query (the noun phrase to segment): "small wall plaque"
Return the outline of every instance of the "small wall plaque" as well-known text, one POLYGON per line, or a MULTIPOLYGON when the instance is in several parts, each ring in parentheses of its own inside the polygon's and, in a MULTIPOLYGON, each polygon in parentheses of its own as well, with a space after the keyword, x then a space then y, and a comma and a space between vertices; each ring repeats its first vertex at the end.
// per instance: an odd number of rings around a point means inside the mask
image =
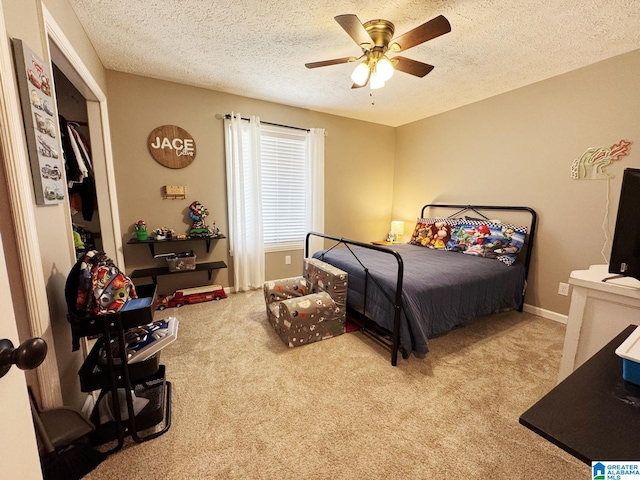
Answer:
POLYGON ((191 164, 195 158, 196 152, 196 145, 192 136, 185 130, 180 127, 173 125, 164 125, 154 129, 150 134, 147 141, 149 152, 156 161, 166 167, 176 169, 185 167, 191 164))
POLYGON ((186 199, 186 186, 168 185, 163 186, 163 199, 186 199))

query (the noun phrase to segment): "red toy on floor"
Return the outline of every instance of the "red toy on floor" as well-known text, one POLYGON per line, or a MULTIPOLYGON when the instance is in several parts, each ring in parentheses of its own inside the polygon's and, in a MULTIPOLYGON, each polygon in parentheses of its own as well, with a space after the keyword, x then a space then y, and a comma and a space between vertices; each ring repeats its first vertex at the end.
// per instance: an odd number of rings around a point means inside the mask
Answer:
POLYGON ((158 304, 156 309, 163 310, 166 308, 177 307, 182 307, 182 305, 199 303, 214 300, 219 300, 227 297, 223 287, 220 285, 207 285, 209 286, 198 287, 178 290, 172 295, 158 295, 158 304))

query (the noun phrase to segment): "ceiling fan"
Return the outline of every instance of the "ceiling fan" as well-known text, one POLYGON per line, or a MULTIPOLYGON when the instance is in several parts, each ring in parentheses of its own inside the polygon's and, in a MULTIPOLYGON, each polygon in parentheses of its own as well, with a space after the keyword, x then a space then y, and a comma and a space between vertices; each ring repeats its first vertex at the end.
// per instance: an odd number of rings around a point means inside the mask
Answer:
POLYGON ((419 77, 423 77, 433 70, 434 66, 401 56, 387 57, 388 52, 396 53, 401 52, 451 31, 451 26, 447 19, 441 15, 397 37, 393 38, 395 27, 390 21, 379 19, 367 21, 363 25, 355 14, 345 14, 334 17, 337 22, 362 49, 362 55, 358 57, 347 57, 304 64, 309 69, 332 65, 353 62, 364 59, 352 73, 353 88, 363 87, 369 83, 371 89, 381 88, 393 74, 397 70, 419 77))

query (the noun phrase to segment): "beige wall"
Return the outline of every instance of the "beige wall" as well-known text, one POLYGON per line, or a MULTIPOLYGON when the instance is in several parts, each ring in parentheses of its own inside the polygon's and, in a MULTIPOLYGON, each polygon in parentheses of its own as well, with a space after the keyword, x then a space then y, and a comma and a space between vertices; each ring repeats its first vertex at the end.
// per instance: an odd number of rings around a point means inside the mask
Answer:
MULTIPOLYGON (((606 262, 600 252, 606 240, 601 225, 605 217, 607 200, 607 181, 575 181, 570 178, 570 163, 589 147, 610 146, 622 139, 638 142, 640 130, 640 92, 637 87, 640 76, 640 50, 480 102, 397 128, 393 216, 413 223, 421 205, 431 202, 525 205, 534 208, 539 215, 539 227, 526 303, 563 314, 568 314, 569 298, 557 295, 558 283, 567 281, 572 270, 585 269, 590 265, 608 263, 610 241, 605 248, 606 262)), ((640 166, 640 150, 633 144, 629 155, 607 169, 616 176, 610 182, 609 226, 613 232, 623 168, 640 166)))
MULTIPOLYGON (((42 260, 42 267, 45 280, 47 301, 49 305, 50 323, 55 345, 49 345, 50 350, 55 351, 61 380, 64 404, 78 408, 82 406, 84 395, 80 391, 77 371, 82 362, 82 357, 79 352, 71 353, 70 327, 66 319, 66 304, 64 298, 64 284, 66 277, 74 262, 72 237, 69 228, 69 209, 66 203, 44 206, 36 205, 34 198, 32 206, 36 220, 37 232, 42 260)), ((7 36, 21 38, 36 54, 48 61, 47 40, 43 14, 38 0, 4 0, 2 4, 7 36)), ((95 79, 98 84, 105 85, 104 70, 67 0, 46 0, 45 4, 51 14, 63 30, 95 79)), ((13 306, 16 310, 21 338, 30 335, 21 284, 21 278, 15 269, 10 275, 10 281, 17 291, 13 296, 18 304, 13 306)), ((3 237, 6 243, 5 249, 12 246, 13 225, 3 218, 3 237), (4 234, 5 230, 11 234, 4 234)), ((28 374, 33 380, 33 372, 28 374)))
MULTIPOLYGON (((256 115, 265 121, 307 128, 316 127, 325 129, 327 133, 325 144, 325 229, 327 233, 367 241, 382 238, 387 230, 391 212, 393 167, 396 129, 379 125, 311 111, 108 70, 107 75, 112 139, 120 214, 124 245, 133 236, 133 223, 140 218, 144 218, 150 228, 169 227, 179 233, 187 231, 191 224, 187 210, 190 203, 197 199, 211 211, 207 221, 211 226, 214 220, 224 234, 228 233, 223 123, 216 115, 234 112, 247 116, 256 115), (164 124, 177 125, 187 130, 196 142, 197 154, 192 164, 182 169, 169 169, 156 162, 149 154, 146 143, 149 133, 156 127, 164 124), (187 185, 187 200, 162 200, 160 187, 167 185, 187 185)), ((269 279, 301 274, 302 251, 269 253, 266 260, 266 274, 269 279), (287 266, 284 261, 285 255, 292 255, 292 264, 287 266)), ((205 284, 207 280, 205 273, 190 273, 159 278, 159 292, 168 294, 177 288, 205 284)), ((136 268, 162 264, 162 259, 152 260, 147 248, 139 245, 125 245, 124 249, 128 273, 136 268)), ((207 255, 202 244, 189 244, 186 249, 194 248, 199 261, 222 260, 230 264, 227 240, 213 241, 211 252, 207 255)), ((231 269, 217 272, 213 280, 227 287, 233 282, 231 269)), ((172 251, 169 247, 162 245, 157 250, 172 251)))

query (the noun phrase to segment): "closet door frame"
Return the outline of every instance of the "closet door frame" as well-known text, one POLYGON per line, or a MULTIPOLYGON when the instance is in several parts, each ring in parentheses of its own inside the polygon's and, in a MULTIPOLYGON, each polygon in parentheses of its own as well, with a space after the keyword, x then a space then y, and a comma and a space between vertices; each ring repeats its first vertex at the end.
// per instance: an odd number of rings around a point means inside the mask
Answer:
MULTIPOLYGON (((43 12, 48 38, 49 56, 61 71, 84 97, 86 101, 93 167, 94 171, 103 250, 108 254, 121 269, 125 270, 125 264, 122 245, 122 236, 120 225, 112 150, 111 146, 107 102, 107 98, 51 14, 43 4, 43 12)), ((68 215, 68 231, 72 232, 71 216, 68 215)))

